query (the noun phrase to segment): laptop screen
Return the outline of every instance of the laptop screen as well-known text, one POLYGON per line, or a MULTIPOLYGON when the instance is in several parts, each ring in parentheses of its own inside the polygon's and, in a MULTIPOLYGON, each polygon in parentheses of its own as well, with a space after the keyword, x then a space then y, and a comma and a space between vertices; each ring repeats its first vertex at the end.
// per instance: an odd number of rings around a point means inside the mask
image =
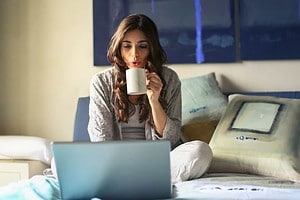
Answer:
POLYGON ((88 199, 92 198, 109 199, 158 199, 171 197, 170 149, 170 142, 166 140, 158 140, 154 141, 144 140, 134 141, 109 141, 96 143, 84 142, 77 143, 69 142, 54 142, 52 146, 61 193, 63 199, 88 199))

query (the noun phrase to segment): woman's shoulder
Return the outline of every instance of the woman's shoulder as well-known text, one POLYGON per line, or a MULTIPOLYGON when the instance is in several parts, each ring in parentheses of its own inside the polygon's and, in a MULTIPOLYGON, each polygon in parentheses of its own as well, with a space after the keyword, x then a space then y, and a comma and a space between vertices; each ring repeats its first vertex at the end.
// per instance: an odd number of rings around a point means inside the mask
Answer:
POLYGON ((173 69, 169 67, 165 66, 163 66, 162 69, 162 74, 165 79, 175 79, 173 80, 178 81, 179 79, 179 77, 176 71, 173 69))
POLYGON ((108 68, 107 68, 101 71, 100 71, 95 74, 94 73, 94 78, 95 76, 98 77, 111 77, 113 72, 112 67, 108 68))
POLYGON ((109 83, 112 79, 112 75, 113 71, 111 66, 110 68, 105 69, 94 74, 92 78, 92 82, 104 82, 109 83))

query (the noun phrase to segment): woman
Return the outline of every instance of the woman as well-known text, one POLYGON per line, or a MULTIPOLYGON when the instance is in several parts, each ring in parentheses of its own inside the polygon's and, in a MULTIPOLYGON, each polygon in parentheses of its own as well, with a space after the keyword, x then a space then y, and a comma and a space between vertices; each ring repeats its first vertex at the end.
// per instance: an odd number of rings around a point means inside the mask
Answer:
POLYGON ((95 74, 91 80, 90 91, 90 105, 89 112, 90 118, 88 128, 91 141, 95 142, 109 140, 144 139, 150 140, 165 139, 169 139, 173 148, 179 144, 180 138, 181 114, 181 86, 180 81, 176 73, 169 68, 163 66, 167 59, 166 54, 160 44, 158 33, 155 23, 151 19, 144 15, 140 14, 133 14, 123 19, 112 37, 108 48, 107 57, 112 66, 111 68, 102 72, 95 74), (126 70, 132 68, 145 68, 146 74, 147 93, 143 95, 127 95, 126 82, 126 70))
MULTIPOLYGON (((109 140, 144 139, 151 140, 166 139, 170 140, 172 147, 176 147, 180 142, 181 112, 181 86, 180 81, 176 73, 163 65, 166 61, 166 55, 160 44, 156 27, 152 20, 144 15, 137 14, 126 17, 120 24, 112 38, 109 45, 107 56, 112 65, 112 67, 93 76, 90 87, 90 118, 88 129, 91 141, 95 142, 109 140), (147 93, 143 95, 127 95, 126 86, 125 70, 131 68, 145 68, 147 79, 147 93)), ((193 178, 199 177, 205 172, 202 170, 208 167, 210 162, 200 162, 198 156, 202 146, 198 143, 186 143, 173 150, 170 155, 171 159, 171 173, 172 183, 183 181, 193 178)), ((29 180, 10 185, 6 187, 0 188, 0 199, 24 199, 24 196, 29 196, 37 199, 41 198, 46 199, 60 199, 59 183, 56 179, 43 176, 35 176, 29 180)), ((53 159, 52 168, 55 175, 55 164, 53 159)))

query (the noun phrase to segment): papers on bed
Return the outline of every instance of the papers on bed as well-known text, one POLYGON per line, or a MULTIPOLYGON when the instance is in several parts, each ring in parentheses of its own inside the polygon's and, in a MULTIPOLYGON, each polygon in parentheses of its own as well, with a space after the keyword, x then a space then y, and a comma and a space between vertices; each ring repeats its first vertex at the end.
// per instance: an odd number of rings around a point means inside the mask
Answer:
POLYGON ((274 200, 281 199, 287 199, 291 200, 295 199, 299 199, 300 193, 300 183, 296 183, 291 181, 287 181, 274 178, 265 177, 253 175, 240 174, 224 173, 216 173, 207 175, 199 179, 183 182, 175 184, 174 191, 174 196, 177 198, 186 198, 209 199, 266 199, 270 199, 274 200))

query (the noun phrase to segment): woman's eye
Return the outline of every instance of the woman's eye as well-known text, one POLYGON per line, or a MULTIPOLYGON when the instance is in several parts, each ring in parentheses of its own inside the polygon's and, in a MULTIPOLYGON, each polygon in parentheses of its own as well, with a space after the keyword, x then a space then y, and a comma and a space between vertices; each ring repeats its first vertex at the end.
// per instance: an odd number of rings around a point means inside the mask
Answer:
POLYGON ((142 49, 147 49, 148 48, 148 44, 141 44, 138 46, 142 49))
POLYGON ((131 48, 131 45, 129 44, 123 44, 123 48, 131 48))

